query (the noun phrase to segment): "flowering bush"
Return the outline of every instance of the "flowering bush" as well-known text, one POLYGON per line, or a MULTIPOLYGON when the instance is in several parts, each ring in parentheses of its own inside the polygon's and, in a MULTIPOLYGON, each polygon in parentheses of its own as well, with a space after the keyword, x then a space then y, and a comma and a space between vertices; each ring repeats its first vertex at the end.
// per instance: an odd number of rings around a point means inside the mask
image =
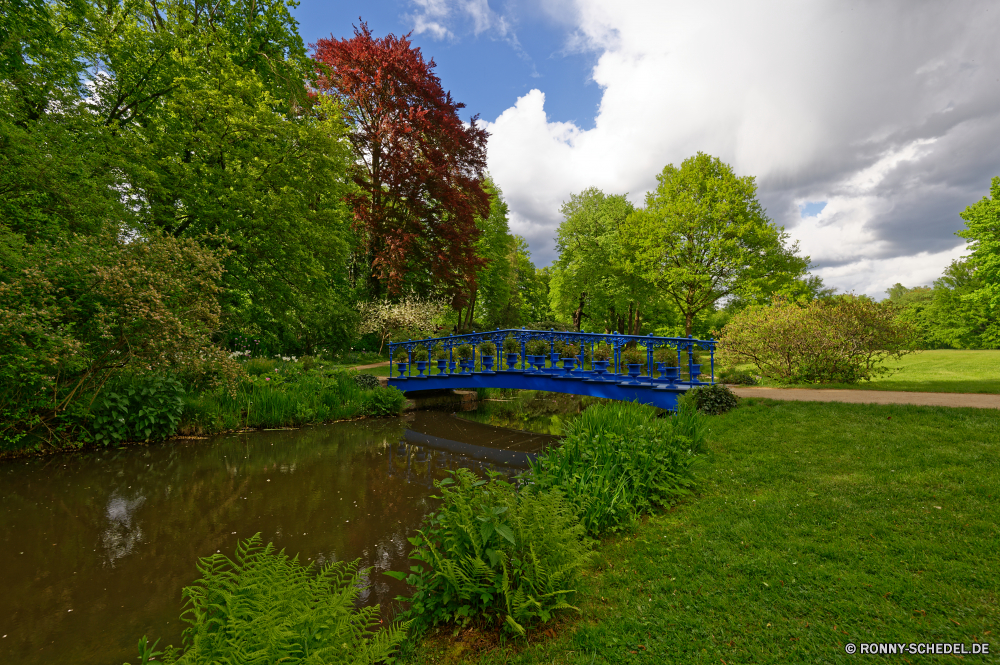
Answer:
POLYGON ((788 301, 780 301, 768 306, 751 306, 736 314, 717 336, 720 363, 726 365, 753 364, 761 375, 784 382, 851 383, 891 373, 892 369, 883 365, 885 360, 898 358, 912 351, 918 339, 918 332, 914 326, 898 318, 891 304, 876 302, 864 297, 849 295, 826 301, 819 300, 803 305, 788 301))
POLYGON ((434 329, 436 321, 445 310, 447 304, 444 300, 420 298, 414 295, 409 295, 396 302, 385 300, 362 302, 358 306, 361 322, 357 332, 362 335, 374 333, 378 335, 380 342, 379 354, 386 343, 396 332, 409 331, 429 332, 434 329))
POLYGON ((26 270, 8 273, 0 283, 0 447, 24 447, 21 439, 30 434, 34 445, 72 438, 77 423, 87 419, 87 408, 106 382, 122 370, 138 375, 167 371, 232 378, 239 372, 237 362, 211 340, 220 326, 219 283, 223 269, 218 255, 193 241, 164 237, 136 239, 126 242, 117 237, 72 238, 25 257, 26 270))

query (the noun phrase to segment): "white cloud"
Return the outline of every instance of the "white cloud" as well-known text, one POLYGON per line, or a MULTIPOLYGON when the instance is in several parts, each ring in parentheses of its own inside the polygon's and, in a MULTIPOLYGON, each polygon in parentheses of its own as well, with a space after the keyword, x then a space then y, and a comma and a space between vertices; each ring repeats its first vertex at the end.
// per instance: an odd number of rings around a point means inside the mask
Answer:
POLYGON ((491 9, 487 0, 411 0, 416 7, 416 12, 403 15, 411 24, 415 34, 428 34, 439 40, 455 38, 455 32, 447 26, 463 17, 471 23, 471 31, 475 36, 490 30, 502 38, 512 34, 511 26, 508 19, 498 14, 491 9))
POLYGON ((553 0, 548 8, 566 24, 566 49, 598 53, 592 77, 604 92, 593 129, 546 120, 543 90, 531 90, 490 124, 489 169, 510 202, 513 227, 530 240, 535 258, 543 265, 553 258, 552 242, 562 200, 591 185, 609 192, 630 192, 637 204, 665 164, 677 163, 701 150, 722 158, 742 174, 755 175, 768 212, 796 238, 830 285, 878 296, 894 282, 928 283, 957 255, 960 210, 986 193, 991 175, 1000 175, 1000 53, 994 38, 1000 31, 1000 12, 989 2, 948 5, 935 3, 669 2, 657 1, 553 0), (801 219, 799 206, 808 201, 828 201, 820 215, 801 219))

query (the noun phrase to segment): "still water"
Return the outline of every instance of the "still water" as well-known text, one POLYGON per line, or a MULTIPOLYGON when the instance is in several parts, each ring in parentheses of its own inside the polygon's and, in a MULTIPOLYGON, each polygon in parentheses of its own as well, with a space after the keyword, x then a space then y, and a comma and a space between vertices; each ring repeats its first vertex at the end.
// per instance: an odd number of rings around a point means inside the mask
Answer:
POLYGON ((433 481, 460 467, 517 472, 528 456, 553 442, 553 437, 491 426, 439 412, 418 412, 402 418, 355 421, 305 429, 255 432, 208 439, 0 463, 0 663, 106 665, 136 660, 136 641, 143 635, 162 638, 161 644, 180 644, 181 589, 197 578, 196 559, 218 551, 231 556, 237 541, 257 533, 305 562, 361 559, 361 566, 374 568, 362 601, 381 604, 384 617, 391 612, 392 599, 406 588, 381 572, 406 569, 410 546, 406 539, 435 505, 433 481))

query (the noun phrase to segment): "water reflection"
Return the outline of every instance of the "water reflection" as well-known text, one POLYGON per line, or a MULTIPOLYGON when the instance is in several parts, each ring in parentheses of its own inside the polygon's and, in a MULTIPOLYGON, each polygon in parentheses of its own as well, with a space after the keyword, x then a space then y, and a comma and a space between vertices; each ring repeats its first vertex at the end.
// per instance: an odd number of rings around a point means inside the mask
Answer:
POLYGON ((143 534, 140 522, 133 517, 137 509, 142 506, 146 499, 142 495, 129 500, 114 493, 110 498, 105 511, 108 524, 102 534, 102 543, 106 559, 106 565, 114 567, 116 561, 132 553, 136 545, 141 542, 143 534))
POLYGON ((306 563, 360 559, 360 566, 373 568, 362 602, 381 604, 386 612, 405 585, 380 573, 408 568, 409 537, 435 503, 433 481, 460 467, 515 473, 519 470, 431 445, 438 439, 486 449, 504 448, 531 453, 550 443, 552 438, 501 430, 439 413, 423 412, 401 419, 369 420, 308 429, 231 435, 212 440, 113 450, 0 464, 0 611, 0 662, 102 664, 135 660, 135 643, 144 633, 178 645, 180 636, 181 589, 196 579, 196 558, 219 551, 231 555, 238 540, 257 533, 306 563), (407 439, 407 432, 425 439, 420 446, 407 439))

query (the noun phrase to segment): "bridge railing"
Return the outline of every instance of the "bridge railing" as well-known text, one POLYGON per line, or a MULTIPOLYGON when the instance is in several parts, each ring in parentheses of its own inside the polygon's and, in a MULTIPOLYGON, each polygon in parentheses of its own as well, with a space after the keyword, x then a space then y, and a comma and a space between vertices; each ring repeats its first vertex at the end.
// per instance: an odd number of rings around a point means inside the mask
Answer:
POLYGON ((671 337, 634 335, 534 330, 523 328, 477 332, 389 343, 390 377, 401 379, 409 377, 460 374, 468 372, 521 372, 525 374, 564 370, 556 364, 570 357, 579 371, 600 369, 593 361, 595 348, 605 344, 610 352, 608 363, 600 372, 604 376, 630 376, 635 379, 636 364, 626 366, 621 355, 629 348, 638 348, 646 361, 640 364, 639 376, 646 380, 670 380, 677 383, 696 385, 714 383, 714 353, 717 342, 689 337, 671 337), (539 354, 528 354, 529 345, 537 347, 540 343, 547 346, 548 353, 539 365, 539 354), (579 352, 573 356, 565 356, 559 351, 567 345, 577 345, 579 352), (481 354, 481 346, 490 342, 496 351, 491 355, 481 354), (708 351, 708 368, 698 355, 700 351, 708 351), (406 363, 400 363, 396 358, 401 349, 405 353, 406 363), (427 360, 416 360, 422 349, 427 351, 427 360), (681 375, 681 370, 686 370, 686 378, 681 375))

